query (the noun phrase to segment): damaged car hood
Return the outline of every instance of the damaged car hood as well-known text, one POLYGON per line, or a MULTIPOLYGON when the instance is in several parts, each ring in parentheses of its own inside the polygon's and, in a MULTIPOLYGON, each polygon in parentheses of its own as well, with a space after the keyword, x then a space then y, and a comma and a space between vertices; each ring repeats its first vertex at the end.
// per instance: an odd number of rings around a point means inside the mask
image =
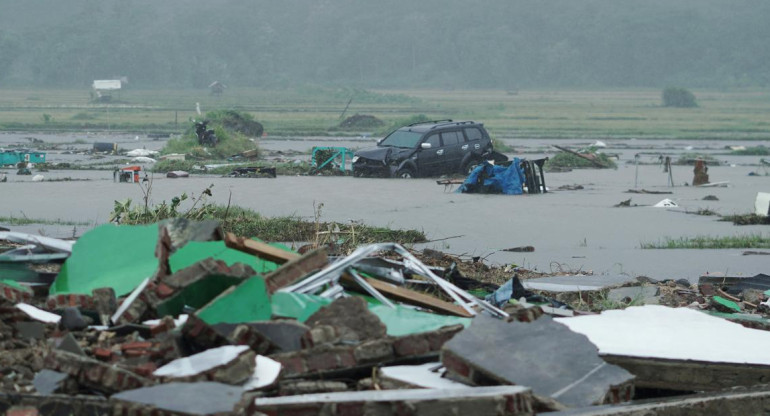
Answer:
POLYGON ((356 152, 355 155, 366 159, 381 161, 385 161, 400 160, 412 154, 417 149, 411 148, 401 148, 385 146, 376 146, 378 147, 373 147, 362 149, 356 152))

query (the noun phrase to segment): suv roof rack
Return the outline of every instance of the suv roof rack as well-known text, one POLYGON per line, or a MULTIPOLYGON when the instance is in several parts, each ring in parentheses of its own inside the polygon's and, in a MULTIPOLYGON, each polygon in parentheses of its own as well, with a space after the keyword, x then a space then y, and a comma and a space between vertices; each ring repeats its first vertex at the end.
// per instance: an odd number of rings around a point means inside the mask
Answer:
POLYGON ((422 121, 413 123, 406 126, 409 127, 422 124, 436 124, 444 122, 451 122, 454 120, 448 119, 444 119, 442 120, 422 121))
MULTIPOLYGON (((433 129, 450 124, 457 125, 471 124, 475 124, 475 122, 473 121, 460 121, 454 122, 451 120, 446 120, 448 122, 440 123, 436 122, 438 123, 434 126, 430 128, 433 129)), ((444 121, 445 120, 440 120, 440 121, 444 121)))

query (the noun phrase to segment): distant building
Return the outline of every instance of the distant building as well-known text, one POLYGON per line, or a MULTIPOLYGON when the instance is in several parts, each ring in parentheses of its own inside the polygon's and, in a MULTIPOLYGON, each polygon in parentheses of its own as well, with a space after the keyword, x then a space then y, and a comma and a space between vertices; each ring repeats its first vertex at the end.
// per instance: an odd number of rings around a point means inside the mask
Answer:
POLYGON ((104 102, 108 102, 112 100, 111 91, 119 91, 122 87, 122 79, 116 79, 114 80, 94 80, 92 85, 93 89, 91 93, 92 99, 93 101, 104 102))

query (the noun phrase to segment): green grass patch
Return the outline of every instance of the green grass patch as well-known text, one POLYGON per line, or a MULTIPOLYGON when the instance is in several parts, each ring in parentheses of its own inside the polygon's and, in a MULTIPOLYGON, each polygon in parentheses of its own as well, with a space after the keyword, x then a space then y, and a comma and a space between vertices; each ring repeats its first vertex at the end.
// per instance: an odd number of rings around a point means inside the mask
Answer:
POLYGON ((748 214, 742 214, 726 215, 721 217, 720 221, 728 221, 733 222, 734 225, 770 225, 770 216, 758 215, 754 213, 748 214))
POLYGON ((761 234, 748 234, 750 235, 719 237, 707 236, 685 237, 674 238, 668 237, 656 242, 641 242, 641 249, 750 249, 765 249, 770 248, 770 238, 765 237, 761 234))
POLYGON ((48 225, 77 226, 84 226, 91 225, 91 223, 87 222, 58 219, 54 220, 46 219, 22 217, 6 216, 0 216, 0 224, 11 226, 21 226, 37 224, 48 225))
POLYGON ((207 89, 166 90, 156 89, 128 89, 120 93, 119 103, 91 103, 86 89, 4 89, 0 99, 0 130, 53 132, 102 130, 116 132, 144 131, 182 133, 189 128, 188 120, 199 117, 191 103, 199 102, 204 110, 231 109, 250 114, 263 125, 268 137, 303 135, 339 135, 328 130, 340 124, 340 117, 351 98, 346 114, 368 114, 382 120, 386 126, 375 131, 375 135, 383 135, 418 118, 472 120, 484 123, 490 133, 511 139, 563 139, 579 137, 594 138, 631 139, 770 140, 770 124, 766 120, 770 107, 768 89, 698 90, 698 100, 708 104, 685 113, 660 106, 660 89, 544 90, 520 90, 514 96, 503 90, 442 90, 438 89, 366 90, 342 87, 300 86, 282 89, 231 88, 223 96, 211 96, 207 89), (50 115, 46 121, 41 114, 50 115))
MULTIPOLYGON (((316 210, 316 221, 308 221, 296 216, 266 217, 250 209, 234 206, 224 206, 207 202, 206 197, 212 195, 212 185, 202 191, 198 197, 183 194, 172 199, 170 203, 163 201, 159 204, 149 205, 134 204, 132 200, 116 201, 110 216, 110 221, 118 224, 133 225, 154 223, 166 219, 180 217, 198 221, 203 220, 219 220, 224 230, 240 236, 254 237, 273 242, 315 242, 319 244, 331 243, 344 247, 348 247, 379 242, 396 242, 400 244, 413 244, 427 241, 425 234, 417 230, 402 230, 356 224, 348 224, 320 221, 321 204, 316 210), (192 205, 183 210, 183 205, 189 200, 192 205)), ((146 189, 146 200, 150 200, 150 190, 146 189)))

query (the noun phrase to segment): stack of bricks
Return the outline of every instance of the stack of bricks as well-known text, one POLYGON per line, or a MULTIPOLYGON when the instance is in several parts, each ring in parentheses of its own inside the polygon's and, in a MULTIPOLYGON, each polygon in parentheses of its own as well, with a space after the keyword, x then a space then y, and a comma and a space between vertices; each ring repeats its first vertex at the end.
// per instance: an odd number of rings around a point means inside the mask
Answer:
POLYGON ((315 375, 362 366, 369 366, 397 362, 412 358, 426 358, 435 359, 442 346, 457 333, 463 329, 463 325, 452 325, 433 331, 399 337, 388 337, 363 342, 357 345, 333 345, 325 344, 293 352, 275 354, 269 357, 283 364, 283 377, 299 377, 315 375))
POLYGON ((135 389, 153 384, 153 381, 113 364, 109 364, 86 357, 59 350, 51 350, 46 357, 43 364, 45 368, 67 374, 74 378, 80 384, 106 394, 111 394, 121 391, 135 389))
POLYGON ((13 304, 24 302, 28 302, 32 299, 33 293, 31 290, 25 288, 21 288, 13 286, 0 282, 0 298, 13 304))

